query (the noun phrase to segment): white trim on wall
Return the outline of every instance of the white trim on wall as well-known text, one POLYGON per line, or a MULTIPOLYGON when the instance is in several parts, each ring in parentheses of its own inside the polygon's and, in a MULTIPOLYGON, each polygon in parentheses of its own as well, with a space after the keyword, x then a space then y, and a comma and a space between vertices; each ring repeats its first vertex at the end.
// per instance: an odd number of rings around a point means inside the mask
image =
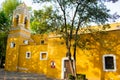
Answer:
POLYGON ((116 56, 113 54, 106 54, 104 55, 103 56, 103 70, 106 71, 116 71, 116 56), (105 57, 107 57, 108 56, 113 57, 114 62, 113 60, 114 64, 114 69, 106 69, 105 66, 105 57))
MULTIPOLYGON (((69 58, 68 57, 64 57, 63 59, 62 57, 62 61, 61 74, 61 79, 64 79, 64 73, 65 69, 64 66, 64 62, 65 60, 69 60, 69 58)), ((73 61, 73 58, 72 59, 73 61)))
POLYGON ((24 40, 23 42, 24 44, 28 44, 30 42, 28 40, 24 40))
POLYGON ((47 60, 48 58, 48 52, 40 52, 40 60, 47 60), (42 54, 45 53, 46 53, 46 58, 42 59, 42 54))
POLYGON ((15 47, 15 43, 13 42, 10 43, 10 48, 14 48, 15 47))
POLYGON ((68 57, 64 57, 63 59, 62 57, 62 65, 61 69, 62 67, 61 72, 61 79, 64 79, 64 62, 65 60, 69 60, 68 57))
POLYGON ((32 52, 28 51, 26 53, 26 59, 30 59, 31 57, 31 53, 32 52), (27 56, 28 53, 30 53, 30 57, 27 56))

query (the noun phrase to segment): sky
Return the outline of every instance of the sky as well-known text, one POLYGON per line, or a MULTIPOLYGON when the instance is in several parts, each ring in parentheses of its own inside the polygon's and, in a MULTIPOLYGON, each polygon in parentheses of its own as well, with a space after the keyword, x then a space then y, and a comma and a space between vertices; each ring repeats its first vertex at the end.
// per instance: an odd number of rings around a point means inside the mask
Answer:
MULTIPOLYGON (((120 15, 120 0, 117 1, 119 2, 114 3, 110 2, 106 3, 107 7, 107 8, 111 10, 111 14, 112 13, 118 12, 120 15)), ((33 5, 32 0, 21 0, 23 3, 24 1, 27 6, 31 6, 33 9, 37 9, 37 11, 40 7, 41 9, 40 4, 34 4, 33 5)), ((0 0, 0 5, 1 7, 1 3, 5 0, 0 0)))
MULTIPOLYGON (((108 9, 110 9, 110 13, 113 14, 116 12, 120 15, 120 0, 117 0, 119 1, 115 3, 109 2, 105 3, 108 9)), ((37 4, 33 4, 32 1, 33 0, 20 0, 23 2, 28 6, 29 6, 33 7, 31 8, 37 10, 42 8, 43 7, 40 7, 44 5, 37 4)), ((1 3, 5 0, 0 0, 0 6, 1 8, 1 3)), ((120 21, 120 20, 119 19, 119 21, 120 21)))
MULTIPOLYGON (((108 6, 106 7, 111 10, 111 13, 119 12, 117 13, 120 14, 120 0, 117 1, 119 2, 114 3, 110 2, 104 3, 108 6)), ((33 5, 32 0, 21 0, 25 2, 27 6, 32 6, 33 9, 39 9, 40 7, 40 5, 38 4, 34 4, 33 5)))

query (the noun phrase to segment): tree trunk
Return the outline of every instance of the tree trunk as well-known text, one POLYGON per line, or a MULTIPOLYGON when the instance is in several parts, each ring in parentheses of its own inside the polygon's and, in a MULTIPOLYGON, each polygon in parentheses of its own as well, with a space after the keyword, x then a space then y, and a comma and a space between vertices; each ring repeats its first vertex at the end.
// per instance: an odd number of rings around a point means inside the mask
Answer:
POLYGON ((78 25, 76 31, 74 39, 75 40, 74 45, 74 55, 73 53, 74 61, 74 65, 73 63, 74 67, 74 75, 76 78, 77 73, 76 68, 76 53, 77 43, 78 37, 77 39, 78 35, 78 31, 80 27, 81 22, 79 18, 79 20, 78 25))
POLYGON ((67 47, 67 52, 66 56, 67 56, 69 60, 69 64, 71 72, 71 75, 74 76, 74 70, 73 61, 71 57, 72 56, 71 53, 71 42, 69 41, 69 37, 67 40, 68 40, 68 44, 66 45, 67 47))
POLYGON ((73 54, 74 58, 73 62, 74 68, 74 76, 76 77, 77 72, 76 69, 76 46, 74 49, 74 56, 73 54))

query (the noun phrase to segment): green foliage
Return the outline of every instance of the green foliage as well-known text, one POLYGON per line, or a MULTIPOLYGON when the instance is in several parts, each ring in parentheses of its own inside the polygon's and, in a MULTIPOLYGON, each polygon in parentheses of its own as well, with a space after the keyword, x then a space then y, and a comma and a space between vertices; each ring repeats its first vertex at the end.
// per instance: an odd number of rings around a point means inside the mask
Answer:
POLYGON ((0 35, 0 60, 4 55, 5 57, 6 49, 7 38, 7 34, 3 32, 1 32, 0 35))
MULTIPOLYGON (((54 1, 52 0, 33 0, 34 3, 37 3, 49 1, 54 1)), ((108 2, 112 1, 114 3, 118 1, 119 0, 103 0, 104 2, 108 2)), ((70 0, 71 2, 75 1, 79 1, 77 0, 70 0)), ((90 1, 95 1, 93 0, 87 0, 90 1)), ((62 0, 58 0, 60 1, 62 0)), ((66 0, 66 1, 67 1, 68 0, 66 0)), ((81 1, 82 1, 83 0, 81 0, 81 1)))
POLYGON ((75 77, 71 74, 69 74, 68 77, 69 79, 67 80, 75 80, 75 77))
POLYGON ((13 12, 13 11, 16 7, 17 6, 20 4, 19 0, 5 0, 2 4, 2 8, 6 15, 11 16, 13 12))
POLYGON ((6 50, 7 38, 7 34, 4 32, 0 32, 0 67, 3 67, 3 65, 5 61, 6 50))
POLYGON ((4 12, 7 16, 9 20, 10 25, 12 21, 13 10, 21 3, 19 0, 5 0, 2 4, 2 11, 4 11, 4 12))
POLYGON ((9 22, 8 18, 4 12, 2 11, 0 11, 0 31, 4 31, 7 32, 9 27, 8 28, 9 24, 8 22, 9 22))
POLYGON ((33 32, 34 33, 41 33, 39 34, 43 33, 47 33, 55 30, 60 26, 57 25, 59 25, 58 21, 60 21, 56 19, 59 18, 60 20, 60 18, 53 10, 51 6, 49 7, 44 6, 44 9, 40 10, 34 10, 34 15, 32 16, 31 23, 31 29, 33 32))
POLYGON ((76 77, 77 75, 77 80, 87 80, 86 77, 86 75, 84 74, 77 74, 76 77))

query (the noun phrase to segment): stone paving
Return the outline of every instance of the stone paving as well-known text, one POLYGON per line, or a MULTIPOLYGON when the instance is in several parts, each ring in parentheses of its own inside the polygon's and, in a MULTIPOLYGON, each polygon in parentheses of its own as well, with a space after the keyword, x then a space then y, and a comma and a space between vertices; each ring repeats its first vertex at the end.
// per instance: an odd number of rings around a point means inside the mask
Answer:
POLYGON ((41 74, 37 74, 27 73, 16 72, 12 72, 4 71, 4 69, 0 69, 0 80, 54 80, 52 79, 46 78, 46 76, 41 74))

